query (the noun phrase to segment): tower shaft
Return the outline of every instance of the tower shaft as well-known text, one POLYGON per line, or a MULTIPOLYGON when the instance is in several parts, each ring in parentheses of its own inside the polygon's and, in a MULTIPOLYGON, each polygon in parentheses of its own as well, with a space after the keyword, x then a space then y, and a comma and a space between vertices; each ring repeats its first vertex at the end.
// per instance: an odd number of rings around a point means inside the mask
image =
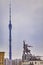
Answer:
POLYGON ((10 2, 10 6, 9 11, 10 9, 9 13, 10 13, 9 19, 10 17, 9 22, 9 58, 11 61, 12 57, 12 54, 11 45, 12 47, 11 42, 11 32, 12 28, 11 19, 11 0, 10 2))

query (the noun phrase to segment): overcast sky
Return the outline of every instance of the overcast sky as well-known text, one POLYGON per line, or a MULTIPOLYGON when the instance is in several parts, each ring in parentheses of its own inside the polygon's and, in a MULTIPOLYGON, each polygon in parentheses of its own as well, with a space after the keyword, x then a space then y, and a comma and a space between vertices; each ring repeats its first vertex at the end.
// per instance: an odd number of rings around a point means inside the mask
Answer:
MULTIPOLYGON (((33 56, 34 55, 42 55, 43 57, 43 51, 42 53, 43 47, 43 0, 12 0, 11 3, 12 3, 11 8, 12 6, 12 12, 11 10, 12 13, 11 14, 12 18, 11 16, 12 24, 12 57, 13 59, 18 58, 22 58, 23 44, 23 40, 25 40, 27 44, 31 45, 34 47, 32 48, 31 48, 33 56)), ((0 0, 0 51, 2 51, 6 52, 5 55, 5 57, 9 57, 9 53, 8 55, 9 51, 9 30, 8 26, 9 22, 9 0, 0 0)))

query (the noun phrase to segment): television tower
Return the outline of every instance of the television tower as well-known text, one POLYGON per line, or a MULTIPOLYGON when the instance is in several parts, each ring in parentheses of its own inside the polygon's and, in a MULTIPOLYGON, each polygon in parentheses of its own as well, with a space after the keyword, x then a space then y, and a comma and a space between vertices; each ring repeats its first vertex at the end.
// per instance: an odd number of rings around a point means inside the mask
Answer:
POLYGON ((12 28, 11 19, 11 0, 10 0, 10 4, 9 11, 9 59, 11 60, 12 59, 12 55, 11 44, 11 32, 12 28))

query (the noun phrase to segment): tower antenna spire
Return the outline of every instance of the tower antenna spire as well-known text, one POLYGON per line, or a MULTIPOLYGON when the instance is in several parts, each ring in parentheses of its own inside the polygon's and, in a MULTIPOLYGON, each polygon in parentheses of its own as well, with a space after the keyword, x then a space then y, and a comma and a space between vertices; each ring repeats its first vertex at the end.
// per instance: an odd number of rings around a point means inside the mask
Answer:
POLYGON ((9 11, 9 59, 11 60, 12 59, 12 55, 11 44, 11 32, 12 28, 11 19, 11 0, 10 0, 9 11))
POLYGON ((9 8, 9 12, 10 22, 11 24, 11 0, 10 1, 9 8))

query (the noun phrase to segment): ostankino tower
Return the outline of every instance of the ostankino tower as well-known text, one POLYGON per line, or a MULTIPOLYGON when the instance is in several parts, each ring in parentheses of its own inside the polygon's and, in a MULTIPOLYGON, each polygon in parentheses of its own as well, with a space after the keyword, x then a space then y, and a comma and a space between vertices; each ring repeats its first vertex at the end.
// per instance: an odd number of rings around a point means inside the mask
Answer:
POLYGON ((12 54, 11 45, 12 47, 11 43, 12 39, 11 38, 11 32, 12 28, 11 19, 11 0, 10 1, 10 3, 9 14, 10 12, 9 17, 9 60, 12 60, 12 54))

